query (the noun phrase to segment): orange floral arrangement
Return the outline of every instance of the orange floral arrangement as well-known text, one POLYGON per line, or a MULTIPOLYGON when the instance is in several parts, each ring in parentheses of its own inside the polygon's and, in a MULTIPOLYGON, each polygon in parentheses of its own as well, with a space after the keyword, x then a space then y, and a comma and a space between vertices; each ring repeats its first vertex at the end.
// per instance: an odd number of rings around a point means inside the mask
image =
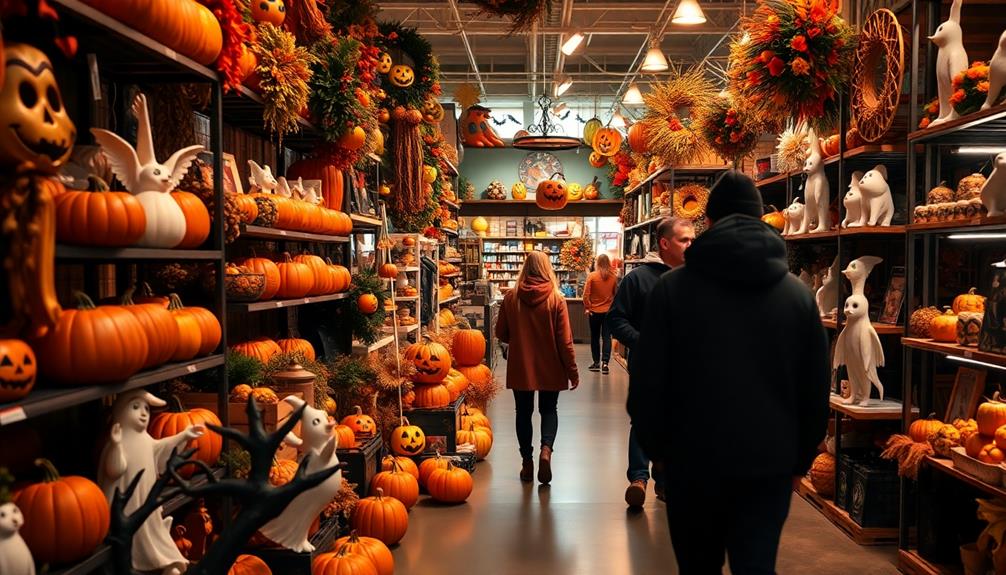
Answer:
POLYGON ((985 61, 974 61, 968 69, 960 72, 952 80, 953 93, 950 98, 950 103, 959 115, 965 115, 978 111, 985 102, 990 88, 989 79, 989 67, 985 61))
POLYGON ((593 261, 593 248, 591 243, 585 238, 573 238, 563 243, 560 250, 559 258, 559 262, 562 267, 569 270, 578 271, 585 271, 589 269, 593 261))
POLYGON ((931 102, 924 107, 921 111, 922 116, 918 126, 919 129, 927 129, 931 123, 939 117, 939 98, 934 98, 931 102))

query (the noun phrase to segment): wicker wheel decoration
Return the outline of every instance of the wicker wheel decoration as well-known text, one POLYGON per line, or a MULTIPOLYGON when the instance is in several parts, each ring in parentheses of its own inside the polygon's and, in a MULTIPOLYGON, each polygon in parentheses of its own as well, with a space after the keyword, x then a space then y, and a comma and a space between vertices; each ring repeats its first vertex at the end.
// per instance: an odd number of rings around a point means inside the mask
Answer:
POLYGON ((701 185, 695 184, 686 184, 676 189, 673 194, 672 200, 673 204, 672 211, 672 215, 682 218, 693 220, 700 218, 704 216, 709 194, 709 190, 701 185))
POLYGON ((852 113, 854 122, 863 140, 867 142, 876 142, 888 131, 895 117, 901 95, 904 76, 905 51, 902 30, 895 15, 888 9, 880 9, 869 16, 862 29, 855 58, 855 70, 852 82, 852 113))

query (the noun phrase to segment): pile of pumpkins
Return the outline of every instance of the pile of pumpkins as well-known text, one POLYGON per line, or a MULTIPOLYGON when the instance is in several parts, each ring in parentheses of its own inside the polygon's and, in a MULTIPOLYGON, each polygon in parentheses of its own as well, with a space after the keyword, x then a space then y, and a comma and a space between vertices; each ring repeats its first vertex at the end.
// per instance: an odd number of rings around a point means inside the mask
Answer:
POLYGON ((308 253, 292 256, 286 251, 275 260, 269 258, 253 256, 233 262, 238 266, 246 268, 252 273, 265 275, 265 288, 257 300, 262 301, 273 299, 291 299, 348 292, 352 280, 351 273, 343 266, 332 263, 330 259, 308 253))
POLYGON ((968 220, 985 215, 987 211, 981 200, 981 191, 986 183, 986 177, 978 172, 960 179, 956 191, 946 186, 944 182, 929 191, 926 197, 926 205, 915 206, 912 224, 945 222, 959 220, 968 220))
POLYGON ((573 182, 567 184, 563 174, 556 173, 548 179, 542 180, 536 188, 535 201, 537 206, 546 210, 559 210, 564 208, 569 201, 592 200, 599 199, 600 195, 599 179, 596 177, 586 186, 573 182))
POLYGON ((928 337, 938 342, 953 343, 963 346, 977 346, 983 322, 985 307, 985 298, 977 294, 975 288, 971 288, 968 292, 955 297, 953 304, 942 312, 934 307, 921 308, 914 311, 910 319, 910 333, 916 337, 928 337))
MULTIPOLYGON (((262 337, 236 344, 230 345, 230 352, 246 356, 257 360, 265 365, 275 356, 282 353, 299 353, 309 360, 316 360, 316 351, 310 342, 304 339, 296 338, 285 338, 277 340, 262 337)), ((238 399, 243 402, 247 400, 247 396, 238 399)))
POLYGON ((913 422, 909 427, 909 435, 915 442, 928 442, 937 456, 950 459, 952 450, 957 447, 963 447, 967 456, 987 464, 997 465, 1006 461, 1006 398, 1000 397, 1000 393, 996 392, 991 399, 987 399, 979 405, 975 419, 956 419, 950 424, 942 422, 933 415, 913 422))

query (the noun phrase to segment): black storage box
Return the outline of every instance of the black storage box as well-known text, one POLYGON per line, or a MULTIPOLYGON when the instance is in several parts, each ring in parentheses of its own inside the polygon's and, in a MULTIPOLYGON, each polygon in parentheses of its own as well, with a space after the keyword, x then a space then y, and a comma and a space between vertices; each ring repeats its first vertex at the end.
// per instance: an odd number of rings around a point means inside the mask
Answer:
POLYGON ((319 526, 319 530, 309 539, 316 551, 300 553, 284 548, 257 549, 248 552, 263 560, 274 574, 306 574, 311 573, 311 565, 315 556, 330 551, 333 543, 339 536, 341 527, 340 518, 337 514, 322 521, 319 526))
POLYGON ((896 463, 871 461, 856 464, 852 472, 852 485, 848 495, 848 512, 853 521, 865 528, 897 527, 899 512, 899 497, 900 481, 898 477, 896 463))
POLYGON ((442 453, 456 453, 456 433, 459 427, 460 420, 459 411, 461 405, 464 400, 464 393, 457 400, 448 406, 437 408, 414 408, 404 413, 410 424, 421 428, 426 436, 426 444, 425 453, 432 454, 438 450, 442 453))
POLYGON ((367 439, 361 439, 357 441, 356 447, 347 449, 337 449, 337 455, 340 462, 345 462, 346 466, 343 470, 343 476, 348 482, 357 484, 355 491, 361 498, 368 495, 370 481, 376 473, 380 471, 383 443, 380 435, 367 439))

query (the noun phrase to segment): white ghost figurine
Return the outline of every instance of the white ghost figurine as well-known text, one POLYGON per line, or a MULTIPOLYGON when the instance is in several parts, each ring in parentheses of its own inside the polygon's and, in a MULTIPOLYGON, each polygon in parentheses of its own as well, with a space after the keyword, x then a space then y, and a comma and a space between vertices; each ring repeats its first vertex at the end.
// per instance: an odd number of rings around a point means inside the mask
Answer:
POLYGON ((263 193, 275 193, 277 189, 278 183, 277 179, 273 176, 270 165, 263 167, 253 160, 248 160, 248 164, 250 169, 249 181, 252 191, 263 193))
POLYGON ((813 275, 805 269, 801 269, 798 278, 806 286, 813 291, 815 290, 814 286, 816 282, 816 275, 813 275))
POLYGON ((981 109, 986 110, 996 104, 1002 91, 1006 85, 1006 31, 1004 31, 999 38, 998 46, 989 64, 989 90, 986 100, 981 109))
POLYGON ((929 38, 938 48, 936 63, 936 76, 940 109, 939 117, 928 126, 933 127, 960 117, 949 102, 954 90, 952 86, 953 77, 968 68, 968 59, 963 42, 963 33, 960 25, 962 0, 954 0, 950 10, 949 19, 941 24, 929 38))
POLYGON ((829 184, 825 171, 820 141, 812 128, 809 135, 810 147, 808 156, 804 164, 803 171, 807 176, 805 187, 805 193, 806 211, 803 224, 798 233, 820 233, 829 231, 831 221, 829 212, 830 200, 830 191, 829 184))
MULTIPOLYGON (((319 485, 302 493, 293 500, 280 515, 261 528, 260 532, 271 541, 296 552, 312 552, 315 548, 308 540, 309 527, 342 487, 342 471, 338 471, 319 485)), ((304 409, 301 418, 302 439, 291 433, 286 438, 287 443, 297 446, 303 450, 305 456, 310 454, 311 458, 306 471, 311 474, 339 464, 336 452, 336 440, 332 434, 335 424, 329 421, 328 415, 323 411, 307 405, 304 409)), ((303 400, 295 396, 288 396, 283 400, 296 408, 304 404, 303 400)))
POLYGON ((843 199, 846 214, 841 225, 842 228, 859 227, 864 225, 863 215, 862 195, 858 185, 864 174, 860 171, 855 171, 852 175, 849 190, 843 199))
POLYGON ((136 245, 159 248, 173 248, 182 242, 186 232, 186 222, 184 212, 170 194, 184 176, 192 162, 205 147, 198 145, 190 146, 177 151, 163 164, 157 162, 154 151, 146 100, 144 94, 138 93, 131 108, 138 121, 137 144, 135 148, 115 133, 100 128, 91 128, 92 133, 107 157, 113 173, 136 198, 143 207, 146 218, 145 232, 136 245))
POLYGON ((804 225, 805 216, 806 212, 805 205, 801 203, 800 198, 795 198, 791 204, 784 212, 785 223, 784 228, 783 235, 792 235, 802 233, 800 230, 804 225))
POLYGON ((1006 211, 1006 152, 1001 152, 996 157, 994 161, 994 167, 990 176, 983 185, 980 196, 983 205, 987 208, 989 217, 1002 216, 1006 211))
POLYGON ((275 194, 280 197, 291 199, 296 198, 296 197, 289 183, 285 177, 280 176, 277 180, 277 185, 275 190, 275 194))
POLYGON ((894 205, 890 188, 886 180, 887 176, 887 169, 882 165, 878 165, 873 169, 867 172, 860 181, 859 190, 862 196, 862 203, 866 226, 880 226, 885 227, 890 226, 894 213, 894 205))
POLYGON ((828 269, 821 287, 816 291, 816 302, 821 316, 829 316, 831 312, 837 308, 839 281, 838 282, 839 264, 839 259, 837 255, 828 269))
MULTIPOLYGON (((204 431, 202 425, 190 426, 178 434, 156 440, 146 431, 150 420, 150 406, 163 407, 167 403, 144 390, 135 390, 119 395, 113 406, 110 439, 102 451, 98 471, 98 482, 110 503, 117 489, 122 493, 141 470, 143 474, 132 496, 125 506, 125 513, 130 514, 140 507, 147 498, 158 476, 166 471, 167 464, 173 450, 182 448, 188 441, 201 437, 204 431)), ((132 552, 133 569, 140 571, 157 571, 165 575, 176 575, 185 572, 188 562, 179 551, 170 534, 172 518, 162 516, 163 508, 157 508, 133 535, 132 552)))
POLYGON ((875 265, 882 262, 882 258, 874 256, 862 256, 850 262, 842 273, 850 281, 852 288, 852 295, 865 295, 865 282, 875 265))
POLYGON ((36 575, 34 562, 29 549, 18 531, 24 523, 23 515, 19 508, 13 503, 8 502, 0 505, 0 574, 7 575, 36 575))
POLYGON ((850 397, 844 399, 843 403, 864 406, 869 405, 871 384, 878 389, 881 401, 884 396, 884 389, 877 373, 877 366, 883 366, 885 361, 883 349, 879 338, 869 318, 869 303, 864 295, 852 295, 845 301, 844 312, 847 323, 836 340, 833 369, 845 364, 847 369, 851 393, 850 397))

